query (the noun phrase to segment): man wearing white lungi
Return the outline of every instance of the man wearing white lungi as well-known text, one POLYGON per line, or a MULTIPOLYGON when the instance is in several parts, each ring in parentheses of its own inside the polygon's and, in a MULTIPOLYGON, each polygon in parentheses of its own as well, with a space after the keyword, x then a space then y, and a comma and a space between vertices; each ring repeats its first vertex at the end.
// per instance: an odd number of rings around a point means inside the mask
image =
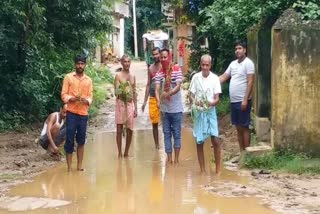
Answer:
POLYGON ((219 101, 219 95, 221 92, 221 87, 219 77, 215 74, 210 71, 212 63, 212 59, 210 55, 203 55, 201 58, 201 71, 193 76, 189 89, 190 94, 189 97, 192 104, 193 131, 193 135, 195 138, 197 146, 197 154, 201 172, 205 172, 205 166, 203 146, 205 140, 209 137, 211 137, 211 141, 214 151, 215 160, 216 168, 216 173, 219 174, 221 165, 221 149, 220 142, 218 139, 219 134, 217 116, 215 107, 219 101))

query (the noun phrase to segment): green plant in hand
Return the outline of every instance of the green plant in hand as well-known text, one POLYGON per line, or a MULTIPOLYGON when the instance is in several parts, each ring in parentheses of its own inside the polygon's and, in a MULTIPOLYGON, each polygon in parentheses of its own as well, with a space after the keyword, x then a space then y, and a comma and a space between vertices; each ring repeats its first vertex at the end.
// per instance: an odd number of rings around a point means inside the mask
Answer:
POLYGON ((133 99, 133 91, 131 86, 129 82, 128 81, 126 82, 122 82, 120 83, 115 91, 115 93, 116 97, 124 102, 125 106, 125 110, 124 114, 126 119, 126 121, 124 125, 123 134, 124 137, 126 132, 126 131, 128 127, 128 112, 127 107, 128 103, 132 101, 133 99))
POLYGON ((118 86, 115 92, 116 96, 126 104, 129 102, 131 102, 133 99, 133 94, 131 84, 130 86, 129 82, 121 82, 118 86))

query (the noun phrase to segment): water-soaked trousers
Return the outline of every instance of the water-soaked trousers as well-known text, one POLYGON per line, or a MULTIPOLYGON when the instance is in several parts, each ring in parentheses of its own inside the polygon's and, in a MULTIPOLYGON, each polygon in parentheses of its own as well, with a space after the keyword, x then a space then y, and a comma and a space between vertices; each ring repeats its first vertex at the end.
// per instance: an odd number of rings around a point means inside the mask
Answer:
POLYGON ((182 112, 174 113, 172 113, 162 112, 162 123, 164 136, 165 152, 168 153, 172 153, 172 138, 173 136, 174 144, 174 148, 181 148, 181 134, 182 116, 182 112))

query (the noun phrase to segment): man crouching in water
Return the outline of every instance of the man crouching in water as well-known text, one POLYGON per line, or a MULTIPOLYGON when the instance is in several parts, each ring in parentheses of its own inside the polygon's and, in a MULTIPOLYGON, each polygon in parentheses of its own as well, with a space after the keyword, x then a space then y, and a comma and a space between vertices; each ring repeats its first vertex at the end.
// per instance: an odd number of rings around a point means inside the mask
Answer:
POLYGON ((66 103, 60 108, 60 112, 54 112, 50 114, 47 118, 45 122, 40 136, 39 143, 44 149, 49 151, 54 154, 59 154, 59 149, 58 147, 62 144, 66 137, 66 127, 62 125, 64 125, 64 121, 66 117, 67 107, 66 103))

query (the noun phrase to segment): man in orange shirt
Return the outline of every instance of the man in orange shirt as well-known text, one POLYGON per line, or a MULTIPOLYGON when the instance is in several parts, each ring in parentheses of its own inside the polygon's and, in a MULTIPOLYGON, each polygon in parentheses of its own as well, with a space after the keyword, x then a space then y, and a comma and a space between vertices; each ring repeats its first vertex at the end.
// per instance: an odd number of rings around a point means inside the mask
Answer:
POLYGON ((88 109, 92 102, 92 96, 93 88, 92 81, 84 72, 86 65, 86 58, 82 56, 76 56, 74 60, 75 64, 75 72, 72 72, 66 75, 64 79, 63 84, 61 95, 63 102, 67 104, 66 129, 67 129, 66 140, 64 147, 66 154, 67 161, 68 171, 71 171, 72 155, 74 148, 74 137, 76 137, 77 145, 77 171, 83 171, 82 165, 84 149, 84 145, 86 140, 86 132, 88 117, 88 109))

